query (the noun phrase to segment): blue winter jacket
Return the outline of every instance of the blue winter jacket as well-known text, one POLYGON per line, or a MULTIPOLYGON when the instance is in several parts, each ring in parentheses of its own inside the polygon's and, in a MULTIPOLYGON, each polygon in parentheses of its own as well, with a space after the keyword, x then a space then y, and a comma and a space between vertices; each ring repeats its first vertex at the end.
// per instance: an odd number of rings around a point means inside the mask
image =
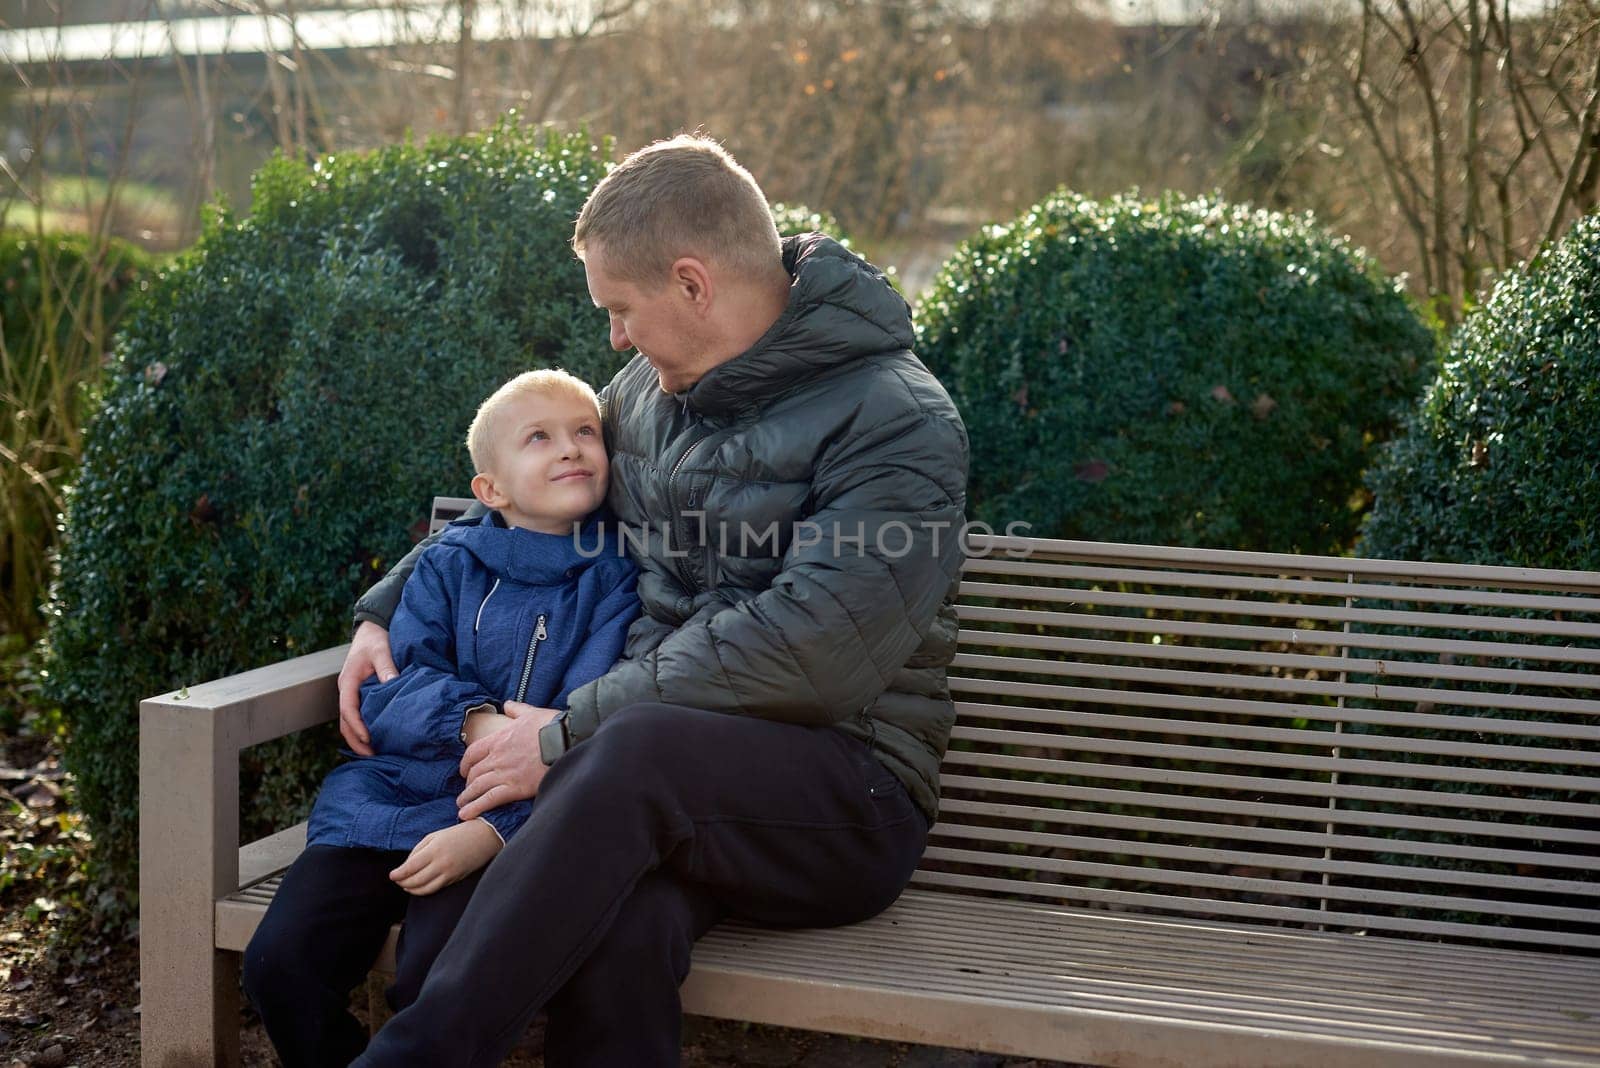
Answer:
MULTIPOLYGON (((328 776, 313 808, 307 837, 310 844, 409 851, 424 835, 458 823, 456 798, 465 785, 458 768, 466 747, 460 738, 468 710, 487 701, 519 700, 539 707, 566 708, 569 692, 609 671, 621 652, 628 628, 639 612, 635 567, 619 549, 615 533, 592 521, 577 538, 507 527, 497 512, 455 522, 420 558, 390 627, 390 646, 399 675, 385 684, 371 678, 363 687, 361 710, 375 754, 340 765, 328 776)), ((491 810, 484 817, 505 840, 528 818, 532 801, 518 801, 491 810)))

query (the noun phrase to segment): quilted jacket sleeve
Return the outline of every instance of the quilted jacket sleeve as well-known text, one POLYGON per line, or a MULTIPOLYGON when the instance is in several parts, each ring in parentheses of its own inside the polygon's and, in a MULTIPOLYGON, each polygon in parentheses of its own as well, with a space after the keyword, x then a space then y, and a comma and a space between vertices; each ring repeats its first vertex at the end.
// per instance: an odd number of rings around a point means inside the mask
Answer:
POLYGON ((571 695, 568 720, 574 740, 587 738, 610 713, 639 701, 662 701, 801 724, 824 725, 848 720, 873 703, 923 640, 961 566, 968 444, 958 418, 914 408, 836 441, 819 459, 813 484, 814 507, 791 544, 774 584, 754 597, 685 623, 646 656, 627 662, 571 695))
POLYGON ((457 677, 453 627, 455 587, 441 571, 433 553, 423 555, 405 586, 404 596, 391 624, 390 641, 399 674, 385 684, 370 679, 363 689, 361 709, 375 752, 424 759, 444 758, 459 759, 465 748, 459 737, 468 709, 491 698, 478 681, 457 677))

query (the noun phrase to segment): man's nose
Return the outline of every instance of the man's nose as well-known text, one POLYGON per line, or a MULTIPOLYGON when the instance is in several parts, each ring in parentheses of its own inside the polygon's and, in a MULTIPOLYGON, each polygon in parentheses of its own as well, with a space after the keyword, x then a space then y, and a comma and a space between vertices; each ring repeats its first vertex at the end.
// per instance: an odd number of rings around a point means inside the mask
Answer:
POLYGON ((623 351, 631 347, 631 342, 623 325, 617 321, 613 321, 610 326, 609 344, 616 351, 623 351))

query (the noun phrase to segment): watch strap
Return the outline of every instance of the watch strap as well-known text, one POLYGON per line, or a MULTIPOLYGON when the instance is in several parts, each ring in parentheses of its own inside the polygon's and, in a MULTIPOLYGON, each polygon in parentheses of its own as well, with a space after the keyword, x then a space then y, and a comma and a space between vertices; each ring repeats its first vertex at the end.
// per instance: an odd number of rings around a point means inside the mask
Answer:
POLYGON ((570 746, 570 734, 568 729, 567 714, 563 711, 541 728, 538 735, 541 761, 547 766, 551 765, 564 754, 570 746))

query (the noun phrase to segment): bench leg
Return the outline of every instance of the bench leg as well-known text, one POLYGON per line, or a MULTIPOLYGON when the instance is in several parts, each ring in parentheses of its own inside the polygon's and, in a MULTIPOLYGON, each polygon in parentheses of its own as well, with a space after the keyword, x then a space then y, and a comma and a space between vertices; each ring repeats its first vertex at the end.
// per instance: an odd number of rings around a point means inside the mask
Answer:
POLYGON ((238 756, 231 746, 215 746, 214 719, 207 710, 192 710, 154 699, 142 705, 140 740, 140 907, 141 1063, 145 1068, 236 1067, 240 1062, 238 957, 215 949, 215 901, 238 886, 238 756))

